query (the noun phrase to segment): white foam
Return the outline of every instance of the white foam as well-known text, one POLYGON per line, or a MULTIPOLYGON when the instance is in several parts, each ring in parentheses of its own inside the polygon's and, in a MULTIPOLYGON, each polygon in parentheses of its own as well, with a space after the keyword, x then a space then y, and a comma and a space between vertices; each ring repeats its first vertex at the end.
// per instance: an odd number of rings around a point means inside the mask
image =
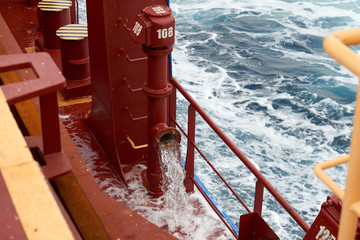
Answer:
MULTIPOLYGON (((277 88, 292 80, 283 76, 273 79, 266 79, 270 83, 258 91, 245 88, 246 84, 264 83, 263 79, 256 80, 250 75, 239 82, 226 75, 225 65, 197 55, 195 50, 190 51, 188 47, 194 43, 207 44, 207 39, 198 40, 194 39, 189 40, 184 36, 197 34, 182 26, 177 29, 177 43, 173 56, 174 61, 173 74, 244 153, 259 166, 261 170, 287 200, 300 212, 305 213, 303 216, 310 225, 329 191, 314 175, 312 169, 316 163, 340 156, 330 145, 336 135, 350 136, 352 118, 344 116, 337 120, 331 120, 331 125, 317 124, 303 112, 294 112, 291 107, 273 108, 273 100, 284 99, 307 109, 315 118, 329 119, 331 108, 349 113, 353 111, 354 104, 341 105, 332 98, 328 98, 312 103, 304 102, 289 94, 276 92, 277 88), (246 108, 247 104, 252 102, 268 109, 264 111, 257 111, 246 108), (210 66, 218 70, 210 73, 205 70, 210 66), (236 96, 230 92, 240 91, 236 96), (196 62, 205 62, 200 65, 196 62), (279 123, 274 122, 275 118, 279 123)), ((231 13, 243 13, 235 17, 254 16, 252 12, 257 12, 265 19, 273 20, 284 26, 284 30, 271 33, 276 41, 264 43, 271 49, 283 53, 282 58, 317 64, 338 74, 337 76, 319 76, 318 79, 330 82, 335 80, 336 84, 357 84, 357 78, 352 76, 346 69, 340 67, 323 52, 307 53, 282 48, 279 44, 282 41, 298 41, 294 34, 308 35, 322 38, 334 31, 358 26, 358 13, 356 1, 336 1, 288 2, 277 0, 265 1, 221 1, 205 0, 196 2, 182 1, 174 1, 171 6, 176 9, 177 21, 201 28, 203 19, 198 20, 199 15, 216 10, 217 15, 205 15, 210 18, 231 13), (328 16, 349 19, 341 25, 323 27, 328 16), (290 16, 295 17, 304 24, 304 28, 288 20, 290 16)), ((234 164, 236 157, 225 157, 220 145, 213 137, 210 130, 199 122, 196 140, 227 178, 231 178, 231 184, 237 186, 236 191, 241 192, 254 186, 254 182, 246 177, 246 171, 234 164)), ((281 239, 301 239, 301 230, 295 231, 286 212, 278 213, 278 218, 274 217, 276 212, 264 213, 267 220, 273 223, 281 239)), ((218 182, 208 178, 209 171, 204 169, 202 164, 197 174, 211 191, 216 191, 218 182)), ((224 204, 230 206, 227 210, 233 219, 238 218, 239 207, 234 207, 230 201, 224 204)), ((345 167, 331 170, 336 181, 343 185, 344 177, 338 172, 345 167)), ((207 28, 209 38, 221 44, 221 39, 207 28)), ((255 39, 270 33, 257 33, 242 31, 255 39)), ((236 56, 233 61, 245 62, 244 56, 236 56)), ((309 81, 304 68, 304 75, 298 78, 303 81, 309 81)), ((226 48, 236 47, 222 44, 222 55, 226 48)), ((314 99, 319 98, 319 92, 311 92, 314 99)), ((179 121, 187 118, 179 115, 179 121)), ((240 31, 231 29, 232 34, 240 31)), ((308 89, 307 94, 313 89, 308 89)))
MULTIPOLYGON (((177 238, 189 240, 194 239, 232 239, 232 235, 211 209, 200 194, 197 192, 190 194, 186 193, 183 183, 185 176, 184 168, 179 160, 179 152, 174 148, 167 148, 161 152, 164 180, 164 184, 163 189, 164 195, 157 199, 150 197, 147 190, 142 183, 142 176, 147 167, 142 164, 136 165, 128 172, 124 174, 129 184, 128 189, 117 179, 116 175, 109 174, 109 167, 105 164, 102 166, 95 165, 97 159, 96 155, 88 155, 85 159, 101 190, 116 200, 122 203, 148 220, 163 229, 167 231, 177 238)), ((88 151, 88 143, 75 137, 75 141, 79 148, 81 153, 88 151)))

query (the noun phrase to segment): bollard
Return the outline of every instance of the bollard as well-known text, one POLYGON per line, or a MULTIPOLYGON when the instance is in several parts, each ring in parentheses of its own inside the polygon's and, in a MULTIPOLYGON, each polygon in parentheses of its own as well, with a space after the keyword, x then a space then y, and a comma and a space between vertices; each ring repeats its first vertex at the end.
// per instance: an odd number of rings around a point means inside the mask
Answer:
POLYGON ((81 24, 71 24, 60 27, 56 32, 56 35, 60 38, 61 42, 61 54, 62 70, 63 74, 67 80, 82 80, 90 78, 89 54, 88 45, 88 40, 87 25, 81 24))
POLYGON ((60 39, 56 35, 57 29, 65 25, 70 24, 71 21, 70 10, 72 3, 70 0, 59 1, 53 0, 45 0, 47 1, 42 1, 38 3, 39 18, 40 25, 43 30, 43 39, 45 47, 51 49, 60 49, 60 39))

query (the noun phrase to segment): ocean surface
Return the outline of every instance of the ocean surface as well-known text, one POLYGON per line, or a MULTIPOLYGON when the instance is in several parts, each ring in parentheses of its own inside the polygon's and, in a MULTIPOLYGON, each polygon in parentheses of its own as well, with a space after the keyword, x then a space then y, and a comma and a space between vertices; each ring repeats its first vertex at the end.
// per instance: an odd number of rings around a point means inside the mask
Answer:
MULTIPOLYGON (((176 42, 172 56, 173 60, 173 75, 198 102, 242 152, 250 159, 309 225, 313 222, 320 208, 330 191, 313 173, 313 168, 316 163, 334 158, 348 153, 352 128, 352 123, 358 79, 343 67, 327 56, 322 47, 323 38, 335 31, 358 27, 360 18, 360 1, 344 0, 270 0, 266 1, 254 0, 249 1, 231 0, 175 0, 170 2, 176 21, 176 42)), ((224 146, 220 140, 197 115, 196 143, 252 210, 255 179, 239 160, 224 146)), ((231 197, 229 193, 212 173, 201 158, 196 156, 196 173, 234 223, 238 224, 240 215, 246 213, 243 207, 231 197)), ((303 239, 304 233, 267 191, 265 191, 263 215, 268 223, 282 239, 303 239)), ((346 171, 346 165, 327 171, 339 185, 344 186, 346 171)), ((185 124, 187 117, 187 103, 179 94, 178 105, 178 121, 185 124)), ((80 3, 82 12, 81 21, 86 22, 84 3, 80 3)), ((186 155, 186 142, 182 146, 182 156, 186 155)), ((353 50, 360 53, 359 48, 353 50)))

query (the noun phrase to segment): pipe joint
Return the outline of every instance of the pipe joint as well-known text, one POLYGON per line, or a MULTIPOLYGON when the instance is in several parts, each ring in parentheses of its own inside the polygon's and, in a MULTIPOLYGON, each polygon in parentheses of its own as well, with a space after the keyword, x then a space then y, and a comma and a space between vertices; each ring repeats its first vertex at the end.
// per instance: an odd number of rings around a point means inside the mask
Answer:
POLYGON ((168 83, 166 87, 162 89, 154 89, 147 87, 143 87, 143 90, 146 96, 153 98, 163 98, 167 97, 172 93, 173 87, 171 83, 168 83))

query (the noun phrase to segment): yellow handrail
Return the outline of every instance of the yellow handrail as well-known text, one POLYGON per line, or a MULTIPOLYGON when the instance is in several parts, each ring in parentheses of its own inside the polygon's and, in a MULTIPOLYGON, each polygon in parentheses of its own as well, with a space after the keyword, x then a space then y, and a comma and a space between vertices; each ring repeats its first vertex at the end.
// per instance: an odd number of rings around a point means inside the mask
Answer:
POLYGON ((322 170, 343 164, 348 162, 349 158, 349 155, 344 155, 346 156, 339 157, 332 160, 327 161, 319 163, 315 166, 314 171, 317 176, 341 199, 343 199, 344 195, 344 191, 322 170))
POLYGON ((131 145, 133 149, 138 149, 147 148, 148 146, 148 144, 139 145, 135 145, 135 144, 129 136, 126 136, 126 138, 131 145))
MULTIPOLYGON (((356 233, 357 223, 360 216, 360 207, 359 203, 360 197, 360 129, 360 111, 359 106, 360 98, 358 85, 355 111, 354 115, 353 130, 350 148, 350 154, 339 158, 317 164, 314 169, 315 174, 343 201, 338 236, 337 240, 345 240, 354 239, 356 233), (348 171, 345 190, 343 190, 329 177, 323 172, 324 169, 348 162, 348 171)), ((351 50, 348 46, 360 44, 360 28, 334 32, 326 37, 323 44, 325 51, 332 57, 360 78, 360 57, 351 50)))

